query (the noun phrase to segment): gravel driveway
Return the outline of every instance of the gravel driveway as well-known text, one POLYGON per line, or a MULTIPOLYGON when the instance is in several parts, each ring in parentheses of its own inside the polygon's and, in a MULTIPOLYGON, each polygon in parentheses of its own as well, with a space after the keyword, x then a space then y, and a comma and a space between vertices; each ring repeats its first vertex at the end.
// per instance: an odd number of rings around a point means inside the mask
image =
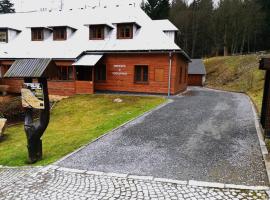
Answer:
POLYGON ((264 185, 268 183, 266 172, 262 156, 254 123, 254 118, 251 105, 247 96, 240 94, 193 88, 184 96, 178 96, 172 97, 173 102, 111 133, 74 154, 59 163, 60 166, 81 169, 107 172, 124 173, 139 175, 150 175, 156 177, 184 180, 191 180, 215 182, 250 185, 264 185))

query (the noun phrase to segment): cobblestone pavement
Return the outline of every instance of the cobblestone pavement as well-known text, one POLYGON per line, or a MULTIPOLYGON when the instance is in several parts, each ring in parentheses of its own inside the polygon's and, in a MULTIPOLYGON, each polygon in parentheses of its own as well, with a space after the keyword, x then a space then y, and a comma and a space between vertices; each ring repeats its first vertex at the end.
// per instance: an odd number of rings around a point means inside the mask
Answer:
POLYGON ((235 200, 242 199, 267 199, 267 194, 263 191, 246 190, 236 189, 224 189, 192 186, 179 182, 167 182, 163 180, 149 180, 149 177, 133 177, 125 175, 107 174, 102 173, 76 170, 72 170, 64 168, 45 168, 36 173, 36 170, 0 169, 0 185, 0 200, 17 199, 35 200, 46 199, 91 199, 95 200, 102 199, 130 199, 158 200, 175 199, 197 200, 204 199, 210 200, 221 199, 231 199, 235 200))
POLYGON ((11 185, 18 180, 24 177, 26 177, 38 171, 41 168, 36 167, 34 168, 0 168, 0 198, 1 196, 1 190, 11 185))

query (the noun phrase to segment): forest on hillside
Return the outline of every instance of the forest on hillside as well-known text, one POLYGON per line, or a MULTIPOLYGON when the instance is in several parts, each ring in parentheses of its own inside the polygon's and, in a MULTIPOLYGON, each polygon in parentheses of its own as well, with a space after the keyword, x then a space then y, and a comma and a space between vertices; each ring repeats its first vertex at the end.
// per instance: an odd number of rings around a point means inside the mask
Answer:
POLYGON ((180 31, 176 39, 177 44, 189 54, 192 58, 216 56, 221 55, 229 55, 253 53, 260 51, 270 50, 270 0, 221 0, 215 6, 212 0, 194 0, 190 3, 185 0, 173 0, 170 4, 170 0, 149 0, 142 2, 141 6, 152 19, 169 19, 177 26, 180 31))

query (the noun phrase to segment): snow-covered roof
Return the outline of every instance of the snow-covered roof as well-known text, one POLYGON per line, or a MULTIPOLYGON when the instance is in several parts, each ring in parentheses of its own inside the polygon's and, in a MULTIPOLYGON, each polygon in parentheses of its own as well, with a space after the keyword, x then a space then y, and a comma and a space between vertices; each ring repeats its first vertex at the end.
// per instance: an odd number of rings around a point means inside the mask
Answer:
POLYGON ((173 51, 181 51, 185 56, 185 53, 172 41, 166 36, 160 28, 156 26, 156 22, 150 19, 140 8, 131 6, 120 6, 118 7, 113 6, 109 7, 97 7, 93 8, 58 11, 54 11, 6 14, 0 15, 0 27, 11 27, 21 31, 16 37, 7 43, 0 43, 0 59, 15 58, 38 58, 73 59, 79 56, 82 52, 89 51, 103 52, 108 51, 162 51, 166 50, 173 51), (52 35, 43 41, 31 41, 31 29, 28 27, 54 27, 57 26, 68 26, 76 29, 66 41, 53 41, 52 35), (89 40, 89 29, 86 25, 97 24, 109 24, 113 27, 110 31, 109 35, 103 40, 89 40), (116 24, 126 22, 133 22, 140 25, 133 37, 133 39, 117 39, 116 34, 117 29, 116 24))
POLYGON ((178 29, 172 22, 167 19, 163 19, 165 20, 153 20, 153 21, 156 25, 158 27, 162 30, 165 31, 178 31, 178 29))

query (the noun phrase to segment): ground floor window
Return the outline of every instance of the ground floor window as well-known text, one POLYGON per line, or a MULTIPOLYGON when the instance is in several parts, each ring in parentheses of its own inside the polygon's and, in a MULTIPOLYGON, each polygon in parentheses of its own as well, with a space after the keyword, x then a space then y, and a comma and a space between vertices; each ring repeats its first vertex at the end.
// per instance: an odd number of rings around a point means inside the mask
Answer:
POLYGON ((73 67, 71 66, 59 66, 58 69, 58 80, 74 80, 74 78, 73 67))
POLYGON ((100 81, 98 82, 106 81, 106 65, 97 65, 95 68, 95 81, 100 81))
POLYGON ((89 66, 77 66, 76 69, 76 80, 81 81, 92 81, 92 72, 93 68, 89 66))
POLYGON ((147 83, 148 81, 148 66, 144 65, 138 65, 136 66, 135 67, 135 78, 134 76, 135 83, 147 83))

